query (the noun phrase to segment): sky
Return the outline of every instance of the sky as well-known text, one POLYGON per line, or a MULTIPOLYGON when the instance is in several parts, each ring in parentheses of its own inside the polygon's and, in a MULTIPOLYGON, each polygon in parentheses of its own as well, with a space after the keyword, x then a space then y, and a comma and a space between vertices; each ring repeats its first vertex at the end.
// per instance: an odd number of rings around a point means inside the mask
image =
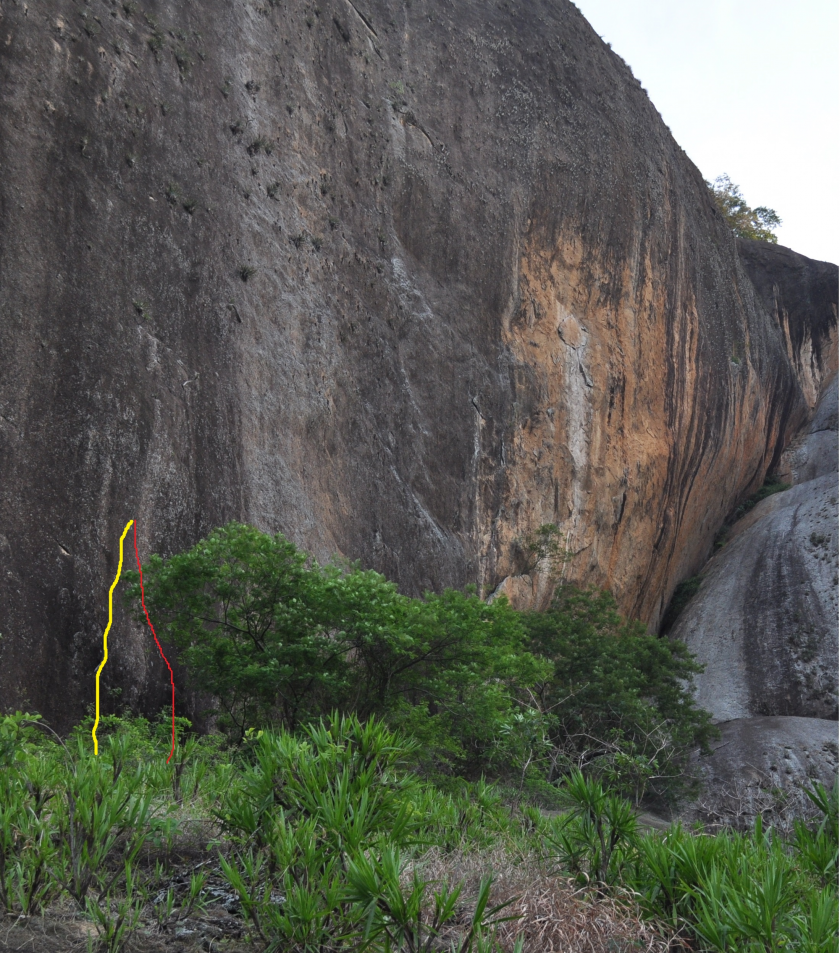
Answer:
POLYGON ((838 186, 840 163, 840 4, 835 0, 574 0, 594 29, 631 67, 677 141, 708 181, 725 172, 738 185, 748 205, 773 207, 784 223, 775 231, 780 243, 812 258, 840 263, 840 193, 838 186))

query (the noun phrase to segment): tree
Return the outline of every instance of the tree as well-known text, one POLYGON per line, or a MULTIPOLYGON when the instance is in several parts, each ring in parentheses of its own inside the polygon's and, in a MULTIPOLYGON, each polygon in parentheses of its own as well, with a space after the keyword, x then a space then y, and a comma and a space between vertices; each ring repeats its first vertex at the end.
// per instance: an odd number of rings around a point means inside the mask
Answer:
POLYGON ((783 223, 775 210, 762 206, 751 208, 746 202, 738 186, 733 183, 728 175, 717 176, 714 183, 707 183, 714 197, 716 204, 734 233, 739 237, 777 243, 778 239, 773 231, 783 223))
MULTIPOLYGON (((500 725, 510 720, 521 684, 530 684, 544 672, 545 664, 529 653, 519 615, 502 598, 488 606, 472 592, 447 591, 418 600, 404 596, 385 577, 352 564, 335 562, 321 567, 280 534, 273 536, 234 522, 216 530, 188 551, 165 560, 154 554, 143 568, 146 604, 161 633, 178 647, 194 687, 216 698, 220 726, 240 740, 251 727, 281 726, 291 732, 336 710, 365 718, 377 716, 412 733, 421 743, 428 766, 479 774, 496 752, 500 725)), ((141 620, 139 575, 131 572, 126 597, 141 620)))
MULTIPOLYGON (((153 555, 143 567, 146 604, 160 634, 177 646, 193 687, 215 699, 219 727, 240 742, 251 728, 281 728, 295 733, 333 713, 378 719, 418 741, 418 763, 426 772, 476 777, 483 773, 543 784, 577 766, 640 797, 651 778, 658 790, 670 790, 688 751, 710 737, 708 715, 695 707, 688 683, 698 668, 684 645, 646 635, 642 625, 622 620, 609 593, 562 587, 549 613, 517 613, 503 597, 488 605, 469 589, 408 598, 380 574, 340 560, 321 566, 280 534, 272 535, 233 522, 214 531, 189 550, 166 559, 153 555)), ((138 573, 130 573, 126 595, 138 620, 143 620, 138 573)), ((544 532, 546 553, 549 557, 554 534, 544 532)))
MULTIPOLYGON (((165 560, 154 554, 143 568, 147 606, 162 635, 177 646, 195 687, 217 699, 220 727, 241 738, 249 727, 279 723, 293 731, 302 721, 319 716, 327 698, 342 697, 348 683, 347 644, 331 627, 331 586, 319 569, 308 565, 308 557, 281 535, 271 536, 244 525, 232 524, 214 531, 188 551, 165 560)), ((130 572, 125 596, 141 621, 139 574, 130 572)))
POLYGON ((610 786, 618 788, 639 801, 648 789, 667 797, 678 795, 683 784, 683 770, 692 749, 705 748, 715 733, 709 714, 695 705, 690 686, 693 675, 702 670, 683 643, 649 635, 642 624, 621 618, 608 591, 561 586, 548 612, 524 614, 523 620, 531 638, 529 649, 553 662, 553 673, 535 689, 540 708, 549 719, 549 734, 553 749, 549 781, 575 767, 605 779, 610 786))

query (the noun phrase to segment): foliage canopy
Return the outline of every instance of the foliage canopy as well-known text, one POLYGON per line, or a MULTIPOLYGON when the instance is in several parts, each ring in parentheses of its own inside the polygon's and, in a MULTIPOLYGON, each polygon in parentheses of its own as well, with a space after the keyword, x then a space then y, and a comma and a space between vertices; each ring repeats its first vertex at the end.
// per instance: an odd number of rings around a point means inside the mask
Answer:
POLYGON ((775 210, 762 206, 751 208, 744 198, 739 187, 733 183, 728 175, 720 175, 711 183, 707 183, 713 194, 716 204, 734 233, 739 237, 776 243, 779 241, 773 231, 783 223, 775 210))
MULTIPOLYGON (((473 593, 452 591, 410 599, 378 573, 337 561, 321 567, 280 534, 272 536, 236 522, 218 529, 188 551, 165 559, 152 555, 144 569, 146 604, 160 632, 177 645, 194 687, 214 699, 218 724, 237 742, 252 728, 279 727, 294 732, 334 712, 376 718, 416 739, 419 765, 431 773, 516 778, 521 785, 549 786, 574 766, 605 778, 638 800, 649 791, 670 796, 679 794, 679 778, 692 748, 705 745, 713 733, 707 714, 694 706, 688 686, 697 668, 684 645, 648 636, 641 625, 621 619, 608 592, 562 588, 549 613, 518 614, 503 597, 488 605, 473 593)), ((139 576, 132 572, 126 594, 141 619, 139 576)))
POLYGON ((716 734, 708 713, 697 707, 686 687, 700 668, 683 643, 648 635, 643 624, 622 619, 609 592, 592 589, 583 591, 569 586, 560 588, 549 612, 524 614, 523 621, 530 637, 529 650, 552 661, 553 671, 537 688, 541 710, 546 713, 548 734, 552 747, 549 780, 575 766, 604 777, 612 786, 641 800, 649 784, 655 794, 677 794, 689 750, 705 747, 716 734))
MULTIPOLYGON (((404 596, 379 573, 335 562, 321 568, 280 534, 271 536, 237 523, 218 529, 187 552, 165 559, 153 555, 144 569, 146 604, 163 633, 179 647, 196 687, 217 699, 220 726, 240 740, 249 728, 276 725, 292 731, 335 710, 387 718, 392 726, 404 728, 422 743, 425 755, 439 767, 457 764, 463 771, 482 770, 491 754, 495 728, 515 705, 517 686, 535 681, 547 666, 526 650, 526 637, 517 615, 503 599, 489 606, 472 594, 449 591, 417 600, 404 596)), ((139 578, 133 572, 126 598, 139 599, 139 578)))

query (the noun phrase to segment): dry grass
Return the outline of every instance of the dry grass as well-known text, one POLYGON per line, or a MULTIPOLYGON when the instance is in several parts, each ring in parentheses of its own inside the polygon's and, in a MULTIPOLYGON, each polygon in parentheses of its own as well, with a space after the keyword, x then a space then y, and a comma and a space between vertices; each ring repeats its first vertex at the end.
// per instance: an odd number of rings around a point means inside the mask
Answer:
POLYGON ((521 856, 515 858, 502 849, 490 852, 445 854, 433 849, 418 859, 417 866, 425 879, 439 880, 450 885, 463 880, 465 884, 463 896, 467 903, 476 896, 481 877, 493 873, 494 879, 490 904, 512 901, 504 911, 504 915, 517 915, 518 919, 499 925, 498 940, 504 953, 512 953, 519 937, 524 939, 523 953, 666 953, 683 948, 682 942, 661 932, 637 916, 631 896, 624 902, 610 898, 600 898, 575 886, 572 882, 545 870, 536 858, 521 856))
MULTIPOLYGON (((482 878, 492 874, 491 905, 512 901, 502 914, 518 917, 499 926, 497 938, 501 952, 513 953, 517 940, 523 939, 522 953, 665 953, 687 948, 684 942, 659 930, 637 917, 632 896, 622 899, 597 897, 552 872, 535 856, 517 852, 512 844, 499 845, 490 851, 475 852, 428 850, 403 872, 406 885, 415 868, 424 879, 446 883, 450 888, 462 881, 464 885, 459 918, 443 938, 443 949, 463 935, 470 918, 482 878)), ((123 945, 126 953, 199 953, 208 949, 237 953, 259 950, 242 935, 248 931, 240 915, 215 904, 204 912, 160 931, 148 907, 136 933, 123 945)), ((43 918, 0 918, 0 953, 84 953, 97 931, 67 902, 57 904, 43 918)), ((166 859, 173 865, 172 876, 180 873, 186 876, 195 868, 195 855, 206 854, 205 839, 212 831, 199 823, 166 859)), ((224 893, 227 886, 214 870, 207 887, 224 893)), ((144 858, 147 866, 162 858, 150 854, 144 858)))

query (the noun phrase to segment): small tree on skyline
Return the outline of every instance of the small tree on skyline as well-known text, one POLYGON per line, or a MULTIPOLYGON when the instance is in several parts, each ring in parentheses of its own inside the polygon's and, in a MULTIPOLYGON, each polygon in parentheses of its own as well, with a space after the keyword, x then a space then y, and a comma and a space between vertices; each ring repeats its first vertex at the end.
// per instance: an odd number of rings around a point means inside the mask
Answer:
POLYGON ((727 174, 717 176, 713 183, 707 183, 721 212, 735 234, 739 237, 777 243, 778 239, 773 230, 782 225, 782 220, 775 210, 762 206, 750 208, 737 185, 733 183, 727 174))

